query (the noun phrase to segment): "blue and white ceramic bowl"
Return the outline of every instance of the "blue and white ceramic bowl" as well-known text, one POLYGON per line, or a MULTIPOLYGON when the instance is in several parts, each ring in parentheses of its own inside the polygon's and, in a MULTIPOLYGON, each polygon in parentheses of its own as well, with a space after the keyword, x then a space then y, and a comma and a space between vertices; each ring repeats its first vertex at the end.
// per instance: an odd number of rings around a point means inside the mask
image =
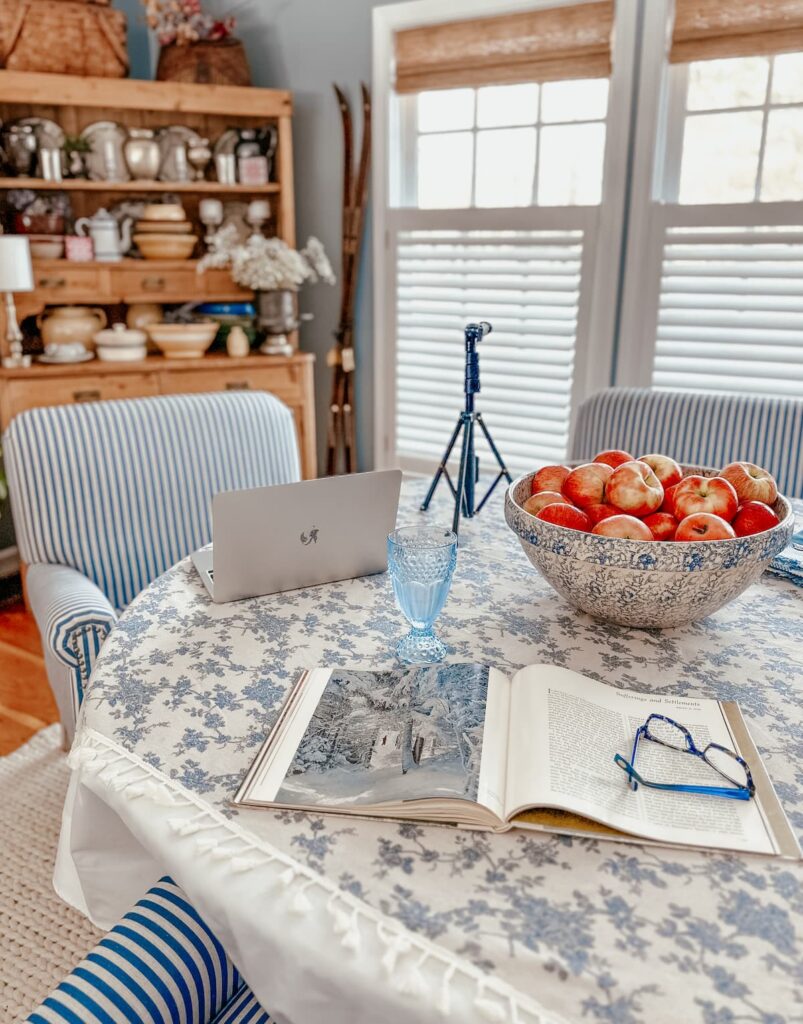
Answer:
MULTIPOLYGON (((506 522, 517 535, 528 559, 563 598, 576 607, 596 617, 617 624, 646 628, 666 628, 683 626, 717 611, 757 580, 772 559, 786 547, 794 531, 794 516, 790 503, 780 495, 773 507, 781 522, 770 530, 748 537, 706 542, 645 542, 599 536, 567 529, 537 519, 520 507, 530 495, 533 472, 518 478, 508 489, 505 501, 506 522)), ((718 475, 712 469, 686 466, 683 474, 718 475)))

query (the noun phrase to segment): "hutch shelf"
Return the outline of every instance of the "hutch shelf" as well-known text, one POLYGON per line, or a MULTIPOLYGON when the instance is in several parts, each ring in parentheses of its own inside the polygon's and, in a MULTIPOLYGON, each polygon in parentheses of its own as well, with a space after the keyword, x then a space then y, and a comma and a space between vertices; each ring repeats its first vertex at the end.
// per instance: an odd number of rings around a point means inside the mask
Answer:
MULTIPOLYGON (((69 193, 76 219, 128 196, 144 195, 152 201, 160 194, 180 194, 189 218, 197 220, 198 202, 206 195, 243 200, 260 196, 269 199, 272 214, 268 229, 294 246, 295 236, 292 146, 292 95, 287 91, 223 86, 81 77, 0 70, 0 121, 34 115, 52 118, 71 136, 92 122, 111 119, 128 127, 162 127, 179 122, 214 140, 227 128, 274 124, 279 134, 272 181, 265 186, 225 185, 209 180, 184 183, 131 181, 124 184, 71 179, 58 182, 16 177, 0 177, 0 196, 9 189, 61 190, 69 193)), ((35 406, 145 395, 254 388, 273 392, 291 408, 296 419, 304 478, 316 476, 316 454, 312 356, 295 351, 290 357, 251 355, 237 360, 215 353, 196 360, 172 360, 153 355, 140 363, 104 363, 96 360, 76 365, 47 366, 34 363, 29 369, 0 369, 0 428, 4 429, 15 414, 35 406)), ((15 296, 20 319, 42 312, 50 304, 118 305, 145 301, 170 302, 243 300, 253 296, 233 283, 227 271, 196 272, 197 261, 160 261, 125 259, 115 263, 81 263, 62 260, 34 260, 35 292, 15 296)), ((6 335, 0 309, 0 339, 6 335)))

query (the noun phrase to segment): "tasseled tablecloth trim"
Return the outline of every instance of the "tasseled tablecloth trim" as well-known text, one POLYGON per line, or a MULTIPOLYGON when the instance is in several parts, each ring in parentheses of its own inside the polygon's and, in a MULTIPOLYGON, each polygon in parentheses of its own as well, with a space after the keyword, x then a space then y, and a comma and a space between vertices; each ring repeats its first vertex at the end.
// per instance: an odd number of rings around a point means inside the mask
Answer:
POLYGON ((448 1017, 452 1007, 452 987, 457 975, 475 987, 474 1007, 480 1019, 496 1024, 564 1024, 507 983, 486 974, 467 961, 372 908, 358 898, 242 828, 189 791, 113 741, 89 729, 83 729, 69 756, 70 768, 94 775, 104 786, 130 800, 142 799, 172 810, 166 823, 175 836, 194 844, 196 852, 224 865, 234 874, 271 867, 277 868, 276 883, 288 894, 290 912, 303 916, 315 911, 310 895, 317 891, 325 897, 325 907, 332 922, 333 932, 344 949, 357 954, 366 942, 378 938, 383 948, 381 963, 394 990, 413 999, 429 999, 443 1017, 448 1017), (435 992, 423 971, 426 964, 441 972, 435 992))

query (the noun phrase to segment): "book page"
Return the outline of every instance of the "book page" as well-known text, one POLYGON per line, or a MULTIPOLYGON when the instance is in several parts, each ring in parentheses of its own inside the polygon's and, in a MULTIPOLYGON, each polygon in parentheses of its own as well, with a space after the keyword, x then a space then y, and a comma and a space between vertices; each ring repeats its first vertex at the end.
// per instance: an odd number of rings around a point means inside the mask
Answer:
MULTIPOLYGON (((544 665, 526 667, 513 678, 511 698, 510 743, 506 805, 509 818, 530 805, 561 808, 631 833, 662 842, 769 853, 777 852, 758 800, 741 801, 702 795, 659 791, 640 786, 634 793, 625 774, 612 760, 617 752, 630 761, 636 732, 651 713, 662 713, 690 729, 699 750, 712 741, 734 750, 737 746, 718 701, 620 691, 565 669, 544 665)), ((634 766, 644 778, 660 782, 712 785, 727 785, 702 759, 641 738, 634 766)))
POLYGON ((505 780, 510 684, 506 677, 483 666, 463 664, 380 671, 339 669, 316 670, 290 694, 275 730, 235 799, 290 806, 352 810, 427 800, 456 800, 482 804, 501 820, 505 780))

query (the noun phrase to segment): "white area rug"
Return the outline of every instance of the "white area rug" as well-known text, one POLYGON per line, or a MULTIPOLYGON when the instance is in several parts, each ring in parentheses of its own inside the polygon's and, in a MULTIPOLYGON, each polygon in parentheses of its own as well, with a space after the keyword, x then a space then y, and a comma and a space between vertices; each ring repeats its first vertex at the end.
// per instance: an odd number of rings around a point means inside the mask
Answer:
POLYGON ((0 1020, 10 1023, 23 1020, 99 940, 102 933, 59 899, 52 887, 53 866, 69 772, 61 745, 60 726, 54 725, 42 730, 21 749, 0 759, 0 1020))

